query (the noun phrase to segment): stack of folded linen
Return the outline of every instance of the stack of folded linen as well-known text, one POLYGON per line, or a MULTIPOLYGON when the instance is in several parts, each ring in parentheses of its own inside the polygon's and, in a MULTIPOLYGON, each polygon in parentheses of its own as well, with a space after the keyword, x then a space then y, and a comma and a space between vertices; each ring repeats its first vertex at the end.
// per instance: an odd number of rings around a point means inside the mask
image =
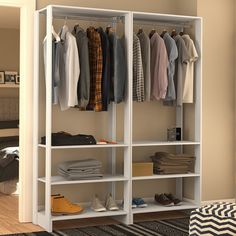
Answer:
POLYGON ((154 164, 153 166, 153 170, 154 174, 178 174, 185 173, 194 172, 194 168, 195 158, 193 155, 183 154, 173 154, 165 152, 156 152, 154 156, 150 156, 154 164))
POLYGON ((83 159, 85 160, 71 161, 64 162, 60 164, 59 163, 58 172, 59 174, 64 177, 70 180, 89 179, 98 178, 102 178, 103 176, 101 172, 102 163, 99 161, 95 159, 83 159))

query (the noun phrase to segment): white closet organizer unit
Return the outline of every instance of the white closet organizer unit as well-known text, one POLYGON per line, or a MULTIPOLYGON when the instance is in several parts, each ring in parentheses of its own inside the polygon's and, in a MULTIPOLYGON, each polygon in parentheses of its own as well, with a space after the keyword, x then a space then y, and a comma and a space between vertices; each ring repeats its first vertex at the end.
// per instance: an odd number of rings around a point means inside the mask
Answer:
MULTIPOLYGON (((116 23, 122 21, 124 30, 125 42, 125 47, 128 71, 127 72, 128 81, 131 81, 131 54, 127 53, 132 50, 130 41, 131 37, 132 27, 131 23, 132 21, 130 12, 100 9, 60 6, 56 6, 50 5, 43 9, 35 12, 35 68, 34 101, 35 107, 34 111, 35 115, 34 124, 34 181, 33 222, 43 227, 48 231, 52 231, 52 227, 53 221, 86 218, 111 216, 124 223, 129 224, 131 220, 130 218, 131 178, 130 174, 131 158, 131 137, 130 133, 131 107, 131 85, 127 85, 126 97, 124 103, 124 133, 123 140, 117 144, 97 145, 56 146, 52 146, 51 141, 51 134, 53 131, 53 111, 51 99, 52 95, 52 34, 51 32, 53 20, 60 19, 67 19, 68 24, 70 20, 76 20, 87 21, 88 23, 101 21, 116 27, 116 23), (107 193, 111 192, 114 198, 119 201, 120 210, 116 211, 95 212, 90 209, 91 202, 78 202, 84 209, 83 213, 75 215, 53 216, 51 213, 51 202, 50 198, 54 186, 65 186, 78 184, 80 189, 85 184, 98 184, 104 183, 108 184, 108 189, 107 193), (86 180, 70 181, 60 176, 52 176, 52 163, 55 158, 53 154, 56 151, 69 151, 73 149, 79 153, 82 149, 95 150, 107 149, 109 155, 107 159, 109 168, 110 174, 105 174, 102 179, 86 180), (40 113, 40 89, 43 89, 39 80, 44 80, 44 76, 39 76, 42 57, 40 58, 42 51, 42 42, 40 39, 41 24, 41 17, 46 17, 46 56, 47 60, 46 77, 46 107, 45 118, 40 113), (123 174, 116 174, 116 148, 123 149, 123 174), (41 134, 46 136, 46 145, 40 144, 40 130, 39 128, 40 116, 45 119, 45 131, 41 134), (45 176, 39 176, 39 164, 40 152, 45 152, 45 176), (45 192, 44 196, 45 200, 42 207, 39 203, 39 183, 44 185, 45 192), (123 195, 121 199, 116 199, 116 182, 121 182, 123 189, 123 195)), ((110 104, 108 114, 109 112, 108 136, 110 140, 116 140, 116 104, 110 104)), ((95 112, 90 112, 89 115, 93 116, 95 112)), ((89 197, 88 201, 92 200, 89 197)))
MULTIPOLYGON (((185 111, 185 105, 175 107, 176 120, 175 125, 177 127, 181 127, 181 141, 166 141, 161 134, 158 138, 158 131, 156 140, 137 140, 132 135, 132 161, 135 162, 134 152, 135 148, 152 148, 156 147, 160 152, 162 147, 166 150, 167 147, 175 147, 177 153, 184 153, 185 149, 192 148, 192 153, 196 156, 195 165, 195 169, 194 173, 176 174, 167 174, 163 175, 159 174, 154 174, 151 176, 144 176, 132 177, 132 183, 133 187, 141 182, 146 181, 145 184, 148 184, 148 181, 160 181, 175 179, 175 195, 182 200, 182 205, 178 206, 166 207, 155 203, 154 196, 150 196, 150 198, 144 198, 148 204, 148 207, 144 208, 136 208, 132 209, 132 214, 166 211, 192 209, 200 206, 201 198, 201 151, 201 104, 201 81, 202 75, 201 64, 202 66, 201 57, 202 33, 202 18, 200 17, 172 15, 148 13, 142 12, 133 12, 133 27, 138 26, 140 27, 148 25, 153 28, 148 29, 160 29, 160 34, 164 29, 168 31, 173 29, 173 28, 180 32, 182 31, 186 32, 190 31, 190 35, 193 36, 194 42, 199 54, 199 59, 195 64, 194 85, 195 97, 194 102, 191 106, 191 110, 194 114, 194 122, 191 127, 185 127, 185 121, 188 106, 185 111), (184 189, 186 192, 184 181, 189 179, 188 178, 192 179, 191 185, 194 184, 191 200, 184 196, 184 189), (194 130, 192 137, 190 139, 190 135, 185 135, 185 128, 194 130)), ((139 116, 138 112, 134 114, 134 110, 132 113, 133 120, 139 116)), ((155 193, 161 194, 161 190, 157 188, 155 193)), ((134 131, 135 128, 134 121, 131 126, 134 131)), ((166 130, 170 127, 165 127, 166 130)))
MULTIPOLYGON (((134 140, 132 133, 134 116, 133 113, 132 90, 132 74, 133 24, 136 21, 159 23, 170 25, 176 25, 191 24, 194 28, 195 45, 198 45, 199 55, 201 51, 201 18, 197 17, 181 16, 157 14, 101 9, 76 7, 66 6, 51 5, 35 12, 35 44, 34 77, 35 81, 34 86, 34 143, 33 166, 33 223, 39 225, 48 231, 52 231, 53 221, 110 216, 126 224, 132 224, 133 220, 134 214, 172 210, 178 210, 195 208, 200 205, 201 197, 201 56, 195 65, 195 91, 194 120, 194 140, 188 140, 171 142, 159 140, 146 141, 142 140, 134 140), (51 134, 53 131, 53 112, 51 100, 52 96, 52 35, 51 31, 52 27, 53 19, 62 19, 66 17, 68 20, 73 19, 82 19, 90 21, 106 20, 115 26, 116 19, 122 19, 124 26, 125 45, 127 65, 127 79, 126 98, 124 102, 124 133, 123 140, 117 144, 97 145, 59 146, 52 146, 51 141, 51 134), (77 184, 82 188, 84 184, 98 184, 100 183, 110 183, 108 189, 117 201, 124 202, 119 211, 110 211, 97 213, 90 210, 88 202, 80 203, 85 209, 83 213, 76 215, 53 216, 51 213, 51 197, 52 189, 56 186, 64 186, 77 184), (152 147, 163 147, 168 146, 176 147, 176 152, 182 152, 185 148, 189 146, 194 148, 194 153, 196 157, 195 172, 187 174, 167 175, 159 175, 132 177, 132 153, 135 148, 143 147, 147 148, 152 147), (107 159, 109 165, 110 173, 105 175, 102 179, 69 181, 60 176, 53 176, 52 172, 54 156, 54 151, 61 151, 65 152, 72 150, 80 152, 82 150, 97 150, 107 149, 110 155, 107 159), (150 200, 148 208, 131 209, 133 185, 140 181, 146 181, 162 179, 176 179, 176 195, 182 199, 183 195, 183 179, 192 177, 194 180, 194 198, 191 200, 185 198, 182 206, 168 208, 160 206, 150 200), (40 39, 41 22, 40 17, 45 15, 46 21, 46 56, 47 60, 46 77, 46 93, 41 94, 43 76, 39 76, 42 57, 42 43, 40 39), (123 151, 123 174, 116 174, 116 149, 120 147, 123 151), (44 133, 39 128, 42 117, 40 113, 41 101, 43 94, 45 101, 45 113, 44 118, 45 124, 44 133), (123 194, 122 199, 116 199, 116 185, 117 181, 123 183, 123 194), (39 161, 42 157, 42 153, 44 153, 45 176, 40 176, 39 165, 39 161), (39 200, 39 184, 44 186, 44 202, 42 206, 39 200), (40 136, 46 135, 46 145, 40 144, 40 136)), ((108 111, 109 117, 109 138, 116 141, 117 113, 117 109, 115 104, 111 104, 108 111)), ((182 107, 176 109, 176 125, 184 129, 183 121, 184 111, 182 107)), ((89 114, 93 117, 93 111, 89 114)))

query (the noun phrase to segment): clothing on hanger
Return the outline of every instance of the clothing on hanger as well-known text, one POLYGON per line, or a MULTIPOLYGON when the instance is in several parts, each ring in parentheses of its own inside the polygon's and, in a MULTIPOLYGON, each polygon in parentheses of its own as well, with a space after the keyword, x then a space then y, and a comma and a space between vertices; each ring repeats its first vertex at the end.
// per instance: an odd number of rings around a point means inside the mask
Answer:
POLYGON ((193 97, 194 93, 194 66, 195 60, 196 62, 198 58, 198 54, 193 41, 190 37, 190 36, 186 34, 182 36, 182 37, 185 43, 188 53, 190 57, 189 61, 186 68, 186 73, 183 75, 185 75, 183 79, 183 103, 193 103, 194 101, 193 97))
POLYGON ((143 68, 144 84, 144 89, 145 101, 150 101, 151 88, 151 84, 150 65, 150 40, 147 34, 142 30, 142 32, 139 32, 137 35, 139 39, 141 48, 142 64, 143 68))
POLYGON ((175 66, 175 60, 177 59, 178 55, 178 50, 174 39, 170 36, 168 32, 166 32, 163 36, 163 40, 164 40, 168 57, 169 63, 167 71, 168 83, 167 91, 166 96, 164 100, 164 105, 173 105, 173 102, 176 98, 175 86, 174 82, 175 66))
POLYGON ((112 28, 108 28, 110 29, 106 29, 108 36, 110 48, 110 74, 111 78, 110 83, 110 95, 109 100, 114 102, 117 103, 124 101, 125 97, 125 87, 127 80, 127 65, 125 51, 125 40, 124 36, 120 38, 115 32, 113 32, 112 28))
POLYGON ((90 74, 89 61, 88 40, 86 32, 77 24, 78 25, 75 25, 73 30, 72 33, 76 39, 78 49, 79 57, 80 69, 80 73, 78 85, 77 90, 78 103, 78 107, 81 109, 85 109, 88 104, 90 95, 90 74))
POLYGON ((89 103, 86 110, 102 111, 102 65, 103 67, 102 60, 102 56, 101 39, 99 34, 94 27, 90 26, 87 30, 88 44, 89 55, 90 75, 90 94, 89 103))
POLYGON ((102 109, 103 111, 107 111, 108 109, 109 101, 110 83, 110 53, 109 46, 110 48, 108 36, 104 31, 102 27, 99 27, 96 31, 100 34, 102 51, 103 58, 102 75, 102 109))
POLYGON ((75 106, 78 105, 77 90, 80 72, 80 66, 79 61, 78 50, 76 41, 75 37, 71 34, 67 25, 64 25, 61 30, 59 34, 59 35, 61 39, 61 44, 62 44, 59 57, 59 61, 60 67, 59 65, 60 75, 60 83, 58 88, 59 92, 59 101, 62 112, 63 111, 75 106))
POLYGON ((153 100, 157 100, 164 99, 166 96, 167 89, 168 83, 167 77, 168 57, 165 44, 164 41, 157 32, 152 35, 152 36, 150 40, 151 54, 151 61, 150 65, 151 71, 151 99, 153 100))
POLYGON ((143 66, 142 59, 141 48, 139 39, 134 32, 133 37, 133 100, 139 102, 143 102, 144 100, 144 85, 143 66))
POLYGON ((186 47, 185 43, 183 39, 180 35, 176 35, 174 38, 178 51, 178 57, 176 61, 176 67, 175 80, 176 88, 177 98, 176 102, 177 106, 182 106, 183 100, 183 83, 186 77, 186 74, 188 65, 190 58, 190 56, 186 47))
MULTIPOLYGON (((58 95, 58 89, 60 81, 60 51, 62 50, 62 46, 61 42, 56 40, 57 39, 53 39, 52 44, 52 103, 53 105, 57 105, 59 102, 58 95)), ((47 51, 47 47, 46 38, 48 37, 45 37, 43 41, 43 51, 44 63, 45 79, 46 81, 47 58, 46 55, 47 51)))

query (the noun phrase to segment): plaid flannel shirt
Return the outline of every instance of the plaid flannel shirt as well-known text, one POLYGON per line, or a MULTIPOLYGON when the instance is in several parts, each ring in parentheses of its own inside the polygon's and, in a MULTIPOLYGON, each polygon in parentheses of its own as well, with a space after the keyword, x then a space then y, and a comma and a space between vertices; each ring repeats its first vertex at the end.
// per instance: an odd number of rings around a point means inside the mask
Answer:
POLYGON ((87 30, 87 35, 89 40, 88 43, 89 54, 90 72, 90 96, 89 103, 87 109, 89 110, 102 111, 102 62, 103 64, 102 56, 101 39, 99 34, 94 27, 89 27, 87 30))

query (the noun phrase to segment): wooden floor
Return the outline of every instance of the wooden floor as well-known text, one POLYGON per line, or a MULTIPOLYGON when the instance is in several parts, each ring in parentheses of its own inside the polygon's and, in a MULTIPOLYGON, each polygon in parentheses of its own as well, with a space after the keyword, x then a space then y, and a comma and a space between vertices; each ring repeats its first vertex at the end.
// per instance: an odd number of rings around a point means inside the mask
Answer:
MULTIPOLYGON (((38 226, 34 225, 30 223, 18 223, 18 197, 14 196, 9 196, 0 194, 0 235, 8 234, 23 233, 40 231, 44 230, 38 226)), ((70 228, 90 226, 96 225, 107 224, 115 224, 118 222, 110 218, 95 218, 90 220, 85 219, 55 222, 53 226, 54 229, 59 229, 70 228)), ((135 216, 135 221, 141 221, 158 219, 162 219, 177 218, 187 216, 181 212, 174 211, 172 212, 166 212, 147 214, 143 214, 135 216)))
POLYGON ((27 232, 31 232, 42 231, 42 229, 41 228, 30 223, 26 223, 22 224, 18 222, 18 197, 16 196, 11 196, 0 194, 0 235, 6 234, 10 234, 27 232))

